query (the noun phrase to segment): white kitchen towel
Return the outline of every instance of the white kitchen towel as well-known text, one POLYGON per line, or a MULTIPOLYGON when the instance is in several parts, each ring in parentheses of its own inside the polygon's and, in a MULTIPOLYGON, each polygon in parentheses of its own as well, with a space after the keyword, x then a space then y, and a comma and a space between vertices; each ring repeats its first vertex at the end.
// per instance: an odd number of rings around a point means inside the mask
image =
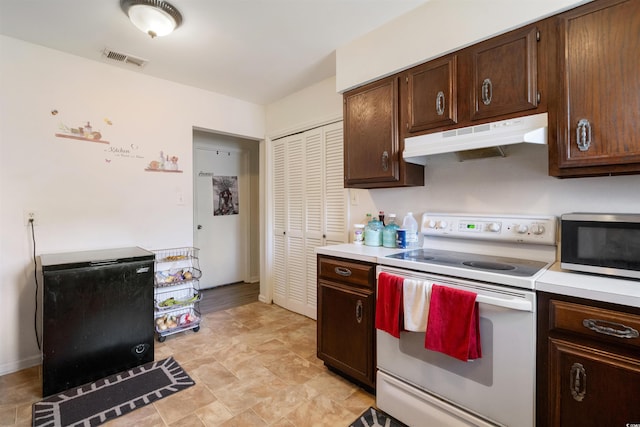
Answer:
POLYGON ((404 279, 403 286, 404 329, 407 331, 422 332, 426 331, 432 283, 427 281, 404 279))

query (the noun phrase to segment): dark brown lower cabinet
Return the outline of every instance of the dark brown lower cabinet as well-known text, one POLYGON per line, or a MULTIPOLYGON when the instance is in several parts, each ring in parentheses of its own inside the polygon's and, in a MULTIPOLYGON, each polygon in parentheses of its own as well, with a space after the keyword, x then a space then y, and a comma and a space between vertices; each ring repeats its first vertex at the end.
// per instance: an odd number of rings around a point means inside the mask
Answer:
POLYGON ((537 426, 626 426, 640 424, 640 309, 560 296, 539 292, 538 367, 537 426))
POLYGON ((370 390, 375 388, 375 283, 375 265, 366 263, 319 255, 318 260, 318 304, 317 337, 317 356, 329 367, 370 390))

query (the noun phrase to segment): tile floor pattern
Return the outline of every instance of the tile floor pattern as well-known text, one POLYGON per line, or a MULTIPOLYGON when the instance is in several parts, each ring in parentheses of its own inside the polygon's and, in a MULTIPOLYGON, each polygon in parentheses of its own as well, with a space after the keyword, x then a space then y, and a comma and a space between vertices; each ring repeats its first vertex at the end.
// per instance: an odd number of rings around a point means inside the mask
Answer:
MULTIPOLYGON (((109 422, 107 426, 148 426, 195 427, 199 426, 296 427, 328 426, 335 427, 346 427, 366 409, 375 404, 375 397, 328 370, 316 356, 316 321, 275 306, 256 302, 238 307, 205 315, 199 333, 190 331, 170 336, 163 343, 155 343, 155 360, 173 356, 196 382, 195 386, 109 422)), ((31 426, 31 404, 41 399, 40 367, 34 367, 0 377, 0 426, 31 426)))

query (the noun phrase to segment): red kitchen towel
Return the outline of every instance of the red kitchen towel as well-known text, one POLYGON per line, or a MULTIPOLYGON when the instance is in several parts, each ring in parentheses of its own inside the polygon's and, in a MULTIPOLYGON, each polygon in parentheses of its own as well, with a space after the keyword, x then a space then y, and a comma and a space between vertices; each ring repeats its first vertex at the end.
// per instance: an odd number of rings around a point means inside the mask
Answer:
POLYGON ((443 353, 463 361, 482 358, 479 326, 479 312, 476 300, 476 293, 434 284, 432 289, 425 342, 425 348, 443 353))
POLYGON ((403 286, 404 278, 386 273, 379 273, 378 282, 375 324, 376 328, 385 331, 398 339, 400 336, 401 326, 404 322, 403 315, 403 286))

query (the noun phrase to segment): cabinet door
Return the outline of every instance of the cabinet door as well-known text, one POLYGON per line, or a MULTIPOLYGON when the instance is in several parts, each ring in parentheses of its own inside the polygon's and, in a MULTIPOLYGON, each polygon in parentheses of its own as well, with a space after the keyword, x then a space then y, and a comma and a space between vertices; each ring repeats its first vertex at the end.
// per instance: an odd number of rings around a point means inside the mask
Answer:
POLYGON ((457 55, 453 55, 432 61, 414 68, 407 71, 405 82, 407 86, 407 99, 403 106, 406 110, 406 116, 405 131, 409 134, 427 130, 443 126, 456 124, 458 115, 457 104, 457 55))
MULTIPOLYGON (((559 39, 558 48, 559 71, 557 78, 561 80, 560 95, 561 104, 558 113, 558 136, 557 147, 550 146, 550 175, 581 175, 580 170, 562 171, 562 168, 585 167, 582 174, 615 172, 615 168, 588 169, 588 167, 640 163, 640 121, 637 116, 640 109, 640 4, 637 0, 619 1, 598 1, 560 15, 558 22, 559 39), (556 169, 553 155, 558 157, 556 169)), ((633 169, 640 170, 640 164, 633 169)))
POLYGON ((536 27, 525 27, 525 28, 494 38, 470 48, 473 89, 471 96, 471 120, 483 119, 537 108, 538 103, 537 74, 537 49, 538 31, 536 27))
POLYGON ((550 339, 549 347, 550 397, 549 426, 579 426, 592 427, 632 425, 640 420, 640 406, 638 398, 640 394, 640 359, 627 357, 557 339, 550 339))
POLYGON ((319 281, 318 344, 318 357, 331 366, 360 382, 372 387, 374 386, 374 343, 373 339, 374 327, 374 294, 370 291, 352 288, 326 281, 319 281))
POLYGON ((398 78, 394 76, 373 83, 344 94, 345 141, 345 181, 347 186, 377 182, 394 182, 399 180, 399 156, 400 156, 398 132, 398 78))
POLYGON ((302 313, 306 298, 304 283, 301 284, 299 278, 305 277, 306 268, 303 231, 304 215, 304 141, 301 133, 275 141, 273 150, 274 190, 274 302, 291 310, 302 313))

